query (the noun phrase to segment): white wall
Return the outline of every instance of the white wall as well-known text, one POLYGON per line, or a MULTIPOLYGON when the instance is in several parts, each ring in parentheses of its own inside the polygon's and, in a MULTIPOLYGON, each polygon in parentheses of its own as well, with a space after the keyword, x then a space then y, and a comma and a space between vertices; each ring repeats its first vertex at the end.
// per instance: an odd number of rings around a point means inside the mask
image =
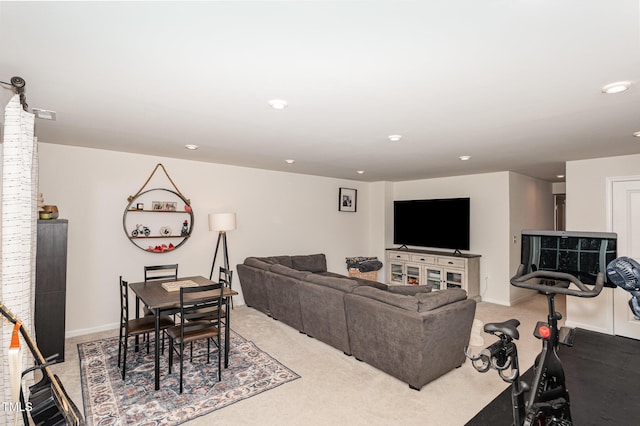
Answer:
MULTIPOLYGON (((230 261, 233 268, 248 256, 323 253, 327 254, 328 270, 346 274, 345 256, 380 255, 370 253, 370 205, 369 185, 359 182, 190 161, 50 144, 40 143, 40 190, 44 195, 45 203, 58 205, 61 217, 69 220, 66 334, 76 335, 114 327, 119 319, 118 275, 131 282, 143 280, 143 266, 151 264, 179 263, 180 275, 209 275, 217 234, 208 230, 207 214, 213 212, 237 212, 238 229, 227 233, 230 261), (173 252, 158 254, 146 252, 134 246, 124 234, 122 219, 128 196, 133 195, 140 189, 157 163, 162 163, 182 193, 191 200, 195 218, 192 236, 183 246, 173 252), (356 213, 337 212, 339 186, 358 189, 358 208, 356 213)), ((157 172, 148 188, 171 186, 161 172, 157 172)), ((235 289, 240 290, 238 279, 234 277, 235 289)), ((238 304, 244 303, 241 295, 235 299, 238 304)))
MULTIPOLYGON (((611 228, 608 207, 607 179, 613 177, 636 176, 640 175, 640 155, 631 155, 587 160, 571 161, 566 163, 567 188, 567 203, 566 218, 567 230, 577 231, 609 232, 611 228)), ((567 325, 575 326, 602 332, 613 333, 613 289, 605 288, 597 298, 589 299, 567 298, 567 325)), ((626 255, 618 251, 618 256, 626 255)))
MULTIPOLYGON (((551 183, 515 173, 509 172, 509 178, 510 182, 509 189, 510 217, 510 257, 508 274, 514 275, 520 263, 521 247, 521 230, 526 229, 533 229, 554 230, 554 203, 551 183)), ((510 285, 510 301, 512 305, 520 302, 532 296, 535 292, 510 285)))
MULTIPOLYGON (((470 221, 470 253, 481 255, 480 266, 480 291, 482 300, 505 305, 510 303, 508 262, 510 245, 509 240, 509 172, 493 173, 401 182, 394 183, 394 200, 470 197, 471 216, 470 221)), ((391 238, 387 243, 388 247, 393 247, 391 238)))

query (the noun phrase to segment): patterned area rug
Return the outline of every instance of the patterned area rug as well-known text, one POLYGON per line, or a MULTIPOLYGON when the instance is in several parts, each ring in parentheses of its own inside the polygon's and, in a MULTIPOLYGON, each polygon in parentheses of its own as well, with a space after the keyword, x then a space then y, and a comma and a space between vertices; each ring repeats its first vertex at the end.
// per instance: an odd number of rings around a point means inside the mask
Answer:
MULTIPOLYGON (((197 359, 191 363, 186 359, 184 365, 184 393, 179 395, 179 362, 175 356, 171 375, 168 375, 168 352, 161 356, 161 369, 160 390, 154 391, 154 364, 153 345, 149 355, 144 348, 136 353, 131 346, 128 350, 126 380, 122 380, 120 371, 117 366, 118 337, 78 344, 85 414, 87 425, 177 425, 269 390, 300 377, 249 341, 231 330, 229 368, 222 370, 222 382, 217 382, 217 359, 213 356, 210 364, 206 364, 206 357, 197 359)), ((194 347, 194 352, 203 349, 194 347)))

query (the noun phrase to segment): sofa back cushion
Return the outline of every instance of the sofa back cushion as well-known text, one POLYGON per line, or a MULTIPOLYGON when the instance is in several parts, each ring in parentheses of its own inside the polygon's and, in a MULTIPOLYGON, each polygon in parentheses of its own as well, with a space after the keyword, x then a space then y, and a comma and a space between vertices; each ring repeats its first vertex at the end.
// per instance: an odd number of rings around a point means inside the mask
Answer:
POLYGON ((337 277, 325 276, 314 274, 310 274, 306 277, 305 281, 339 290, 346 292, 352 292, 359 285, 356 281, 349 279, 345 277, 339 278, 337 277))
POLYGON ((454 288, 428 293, 421 293, 416 295, 416 296, 420 303, 419 310, 421 312, 429 311, 454 302, 466 299, 467 295, 466 291, 462 289, 452 289, 454 288))
POLYGON ((353 293, 379 301, 405 310, 417 312, 418 310, 418 300, 415 296, 398 294, 382 290, 369 286, 360 286, 354 290, 353 293))
POLYGON ((415 295, 419 293, 428 293, 432 291, 432 285, 388 285, 388 291, 392 293, 407 295, 415 295))
POLYGON ((327 271, 326 258, 324 254, 314 254, 310 255, 299 255, 291 256, 291 260, 292 264, 291 267, 298 270, 314 272, 323 272, 327 271))
POLYGON ((301 280, 305 279, 310 273, 307 271, 299 271, 279 264, 271 265, 270 271, 274 273, 287 276, 301 280))
POLYGON ((262 258, 264 260, 270 263, 274 264, 278 264, 291 268, 292 264, 291 257, 287 255, 282 255, 280 256, 273 256, 262 258))
POLYGON ((245 259, 244 263, 245 265, 253 267, 264 270, 269 270, 272 265, 272 263, 265 261, 263 258, 249 257, 245 259))

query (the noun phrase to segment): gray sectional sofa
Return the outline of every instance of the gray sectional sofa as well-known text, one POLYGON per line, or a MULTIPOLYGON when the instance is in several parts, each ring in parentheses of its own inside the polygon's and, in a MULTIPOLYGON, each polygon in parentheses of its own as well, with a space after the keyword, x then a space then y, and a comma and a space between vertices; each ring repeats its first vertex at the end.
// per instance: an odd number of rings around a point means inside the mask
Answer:
POLYGON ((294 256, 250 257, 236 267, 246 306, 254 308, 306 334, 332 346, 405 382, 416 390, 465 362, 464 348, 468 343, 477 304, 460 288, 433 292, 429 286, 392 286, 359 278, 351 278, 327 271, 325 254, 294 256))

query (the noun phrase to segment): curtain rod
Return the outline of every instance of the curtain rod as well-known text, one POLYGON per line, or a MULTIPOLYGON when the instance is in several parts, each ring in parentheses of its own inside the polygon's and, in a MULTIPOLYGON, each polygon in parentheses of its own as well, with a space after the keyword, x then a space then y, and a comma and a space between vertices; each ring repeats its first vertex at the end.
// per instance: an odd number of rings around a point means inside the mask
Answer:
POLYGON ((25 87, 26 83, 24 79, 17 76, 11 77, 10 83, 0 81, 1 84, 7 85, 11 86, 14 92, 15 93, 20 95, 20 102, 22 106, 24 111, 27 111, 28 107, 26 100, 25 91, 25 87))

